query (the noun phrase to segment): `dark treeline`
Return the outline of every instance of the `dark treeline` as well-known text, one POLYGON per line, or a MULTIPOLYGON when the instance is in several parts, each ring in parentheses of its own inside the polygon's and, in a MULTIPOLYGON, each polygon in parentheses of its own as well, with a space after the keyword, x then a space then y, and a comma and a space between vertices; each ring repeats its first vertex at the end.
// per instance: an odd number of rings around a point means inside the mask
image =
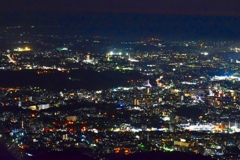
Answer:
POLYGON ((142 77, 140 73, 134 72, 128 72, 124 73, 116 71, 112 71, 98 72, 90 70, 78 70, 70 71, 70 73, 62 72, 55 71, 54 73, 46 74, 37 74, 38 70, 23 70, 19 71, 0 71, 0 87, 27 87, 31 86, 35 87, 39 87, 51 90, 75 89, 87 89, 92 90, 105 89, 120 86, 125 86, 128 84, 127 81, 132 79, 136 80, 142 77))

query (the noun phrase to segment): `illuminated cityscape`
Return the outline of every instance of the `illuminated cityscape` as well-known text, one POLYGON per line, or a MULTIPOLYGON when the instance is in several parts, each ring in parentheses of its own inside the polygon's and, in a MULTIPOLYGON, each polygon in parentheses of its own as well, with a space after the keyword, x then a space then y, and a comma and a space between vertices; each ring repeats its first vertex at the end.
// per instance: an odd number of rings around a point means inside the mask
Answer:
POLYGON ((220 2, 214 0, 210 1, 203 0, 200 2, 187 0, 181 1, 155 1, 149 0, 149 2, 124 0, 118 2, 107 0, 101 1, 68 1, 64 0, 44 2, 30 2, 25 0, 21 3, 13 1, 4 3, 5 7, 0 6, 0 141, 0 159, 7 160, 59 160, 64 159, 115 160, 133 159, 138 160, 172 159, 185 160, 200 159, 213 160, 240 160, 240 44, 239 40, 240 34, 238 2, 234 3, 224 0, 220 2))
MULTIPOLYGON (((239 98, 239 78, 238 51, 231 49, 239 46, 233 41, 173 41, 151 38, 129 41, 119 41, 120 47, 116 48, 108 47, 102 53, 95 51, 84 51, 76 49, 72 41, 65 42, 67 47, 58 47, 47 50, 32 49, 31 44, 23 49, 8 48, 1 51, 1 73, 4 77, 1 81, 1 136, 9 145, 16 149, 15 156, 28 158, 40 156, 48 151, 63 151, 69 148, 89 150, 83 153, 94 159, 101 159, 116 155, 133 155, 137 153, 153 151, 171 152, 176 151, 189 152, 214 158, 225 158, 227 154, 238 157, 239 135, 239 111, 240 107, 239 98), (154 47, 151 51, 135 51, 139 46, 154 47), (179 49, 174 49, 177 45, 179 49)), ((75 44, 81 46, 83 42, 93 46, 97 43, 101 48, 101 43, 107 43, 113 46, 107 37, 94 36, 85 38, 80 35, 81 41, 75 44)), ((55 46, 54 42, 44 45, 55 46)))

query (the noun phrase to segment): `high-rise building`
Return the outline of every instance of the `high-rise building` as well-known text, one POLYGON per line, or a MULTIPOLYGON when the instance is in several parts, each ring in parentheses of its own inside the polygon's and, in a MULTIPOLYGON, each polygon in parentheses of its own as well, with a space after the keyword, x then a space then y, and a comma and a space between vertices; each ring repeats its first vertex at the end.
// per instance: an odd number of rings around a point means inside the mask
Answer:
POLYGON ((87 54, 86 59, 88 62, 90 59, 90 54, 87 54))
POLYGON ((133 102, 134 107, 135 106, 139 106, 140 104, 139 100, 136 98, 135 98, 133 102))

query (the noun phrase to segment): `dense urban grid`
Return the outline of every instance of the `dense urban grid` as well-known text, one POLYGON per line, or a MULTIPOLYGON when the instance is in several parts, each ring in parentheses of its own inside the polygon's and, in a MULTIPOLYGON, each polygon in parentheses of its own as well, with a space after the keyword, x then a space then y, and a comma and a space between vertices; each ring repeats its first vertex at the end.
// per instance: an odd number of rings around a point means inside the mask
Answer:
POLYGON ((23 158, 28 159, 40 157, 49 152, 62 152, 68 150, 80 151, 83 155, 96 159, 112 159, 123 156, 130 156, 141 152, 186 152, 192 155, 197 155, 215 159, 239 159, 240 155, 239 117, 240 113, 239 89, 240 79, 240 59, 239 55, 240 45, 237 41, 229 40, 170 40, 153 37, 132 38, 128 39, 96 35, 82 35, 72 32, 71 34, 49 33, 48 30, 58 30, 61 26, 6 26, 1 28, 0 69, 1 78, 0 83, 0 133, 1 139, 15 158, 23 158), (37 32, 43 29, 47 32, 37 32))

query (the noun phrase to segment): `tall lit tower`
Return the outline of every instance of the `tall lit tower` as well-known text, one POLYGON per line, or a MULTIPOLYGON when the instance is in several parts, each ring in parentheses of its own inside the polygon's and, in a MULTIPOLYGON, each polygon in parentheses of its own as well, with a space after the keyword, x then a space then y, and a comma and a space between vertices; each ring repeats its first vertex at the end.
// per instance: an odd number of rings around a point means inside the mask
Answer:
POLYGON ((21 123, 21 127, 23 130, 24 126, 24 121, 22 119, 21 123))
POLYGON ((90 59, 90 54, 87 54, 86 59, 88 62, 90 59))

